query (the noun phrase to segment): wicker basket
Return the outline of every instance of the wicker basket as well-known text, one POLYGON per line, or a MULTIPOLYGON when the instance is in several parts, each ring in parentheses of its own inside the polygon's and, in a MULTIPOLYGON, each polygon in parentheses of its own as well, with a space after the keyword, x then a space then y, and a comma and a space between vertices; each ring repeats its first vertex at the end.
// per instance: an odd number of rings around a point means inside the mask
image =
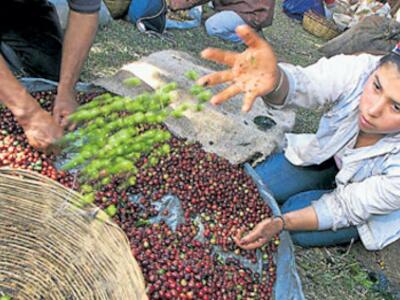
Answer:
POLYGON ((87 300, 147 300, 144 278, 139 266, 134 258, 126 235, 108 216, 105 212, 100 210, 93 204, 82 205, 82 198, 79 194, 44 176, 31 171, 0 168, 0 299, 5 293, 14 299, 35 300, 41 299, 52 300, 80 299, 87 300))
POLYGON ((128 10, 131 0, 104 0, 104 2, 110 12, 110 13, 114 19, 119 18, 124 16, 128 10))
POLYGON ((304 15, 303 21, 303 25, 304 29, 314 35, 322 38, 328 40, 333 38, 337 36, 341 33, 337 27, 334 23, 317 14, 312 11, 307 11, 304 15))

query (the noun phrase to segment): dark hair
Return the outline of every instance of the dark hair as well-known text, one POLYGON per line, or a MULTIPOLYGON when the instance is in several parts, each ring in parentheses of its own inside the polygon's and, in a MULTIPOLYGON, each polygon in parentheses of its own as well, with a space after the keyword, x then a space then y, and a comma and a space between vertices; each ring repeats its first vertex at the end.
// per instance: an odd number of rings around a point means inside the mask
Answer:
POLYGON ((397 68, 400 72, 400 54, 399 54, 392 52, 383 56, 380 60, 378 66, 379 67, 389 63, 395 64, 397 68))

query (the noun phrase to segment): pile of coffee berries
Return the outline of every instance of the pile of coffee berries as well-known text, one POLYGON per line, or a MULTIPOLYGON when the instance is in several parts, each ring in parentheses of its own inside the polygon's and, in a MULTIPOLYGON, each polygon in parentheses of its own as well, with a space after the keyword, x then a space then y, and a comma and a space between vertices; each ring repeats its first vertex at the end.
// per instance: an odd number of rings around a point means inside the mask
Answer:
POLYGON ((166 223, 162 222, 145 227, 133 227, 128 234, 132 246, 132 250, 141 267, 146 279, 148 293, 151 299, 267 299, 271 297, 272 286, 275 279, 273 261, 265 260, 265 269, 261 274, 254 272, 243 266, 236 258, 230 258, 225 261, 218 255, 213 254, 213 249, 208 241, 201 242, 195 238, 198 230, 194 222, 179 226, 175 232, 170 229, 166 223))
MULTIPOLYGON (((260 249, 261 253, 263 270, 260 274, 246 267, 252 263, 258 263, 255 251, 247 251, 239 249, 232 240, 235 229, 245 227, 248 231, 263 219, 271 215, 271 210, 261 198, 254 183, 241 167, 232 165, 226 160, 212 153, 206 153, 198 143, 189 143, 172 135, 164 142, 169 152, 150 163, 151 157, 144 155, 138 156, 132 164, 137 171, 134 177, 127 172, 99 178, 91 179, 78 175, 73 176, 67 172, 57 170, 54 165, 55 157, 38 152, 28 145, 25 135, 8 109, 0 107, 0 165, 33 170, 57 180, 68 187, 81 191, 88 199, 107 211, 126 234, 130 242, 132 251, 143 271, 149 299, 271 299, 273 286, 276 278, 276 269, 273 257, 279 243, 278 236, 260 249), (150 222, 151 218, 161 214, 167 218, 172 212, 165 209, 160 213, 153 205, 167 195, 173 195, 179 198, 182 207, 184 223, 179 224, 174 231, 163 221, 154 224, 150 222), (224 260, 218 253, 232 254, 224 260), (243 257, 249 264, 245 266, 241 262, 239 256, 243 257), (139 195, 138 201, 132 201, 132 195, 139 195)), ((55 96, 55 92, 40 92, 33 95, 45 110, 51 111, 55 96)), ((137 124, 138 135, 150 130, 168 131, 162 124, 146 124, 137 124)), ((88 102, 98 95, 80 93, 77 98, 81 104, 88 102)))
POLYGON ((258 263, 255 251, 240 250, 232 240, 235 228, 246 227, 248 231, 263 219, 271 215, 271 210, 261 198, 254 183, 241 167, 232 165, 226 160, 214 154, 204 152, 199 143, 189 143, 173 136, 168 143, 171 149, 170 155, 162 158, 156 166, 147 167, 147 157, 142 157, 136 165, 138 172, 137 181, 120 192, 115 192, 127 180, 122 177, 117 177, 95 194, 95 203, 105 209, 112 206, 117 209, 113 219, 126 233, 131 243, 132 250, 143 271, 147 283, 150 299, 268 299, 272 297, 272 288, 276 277, 273 256, 279 243, 277 236, 261 249, 264 272, 260 274, 251 271, 234 258, 224 262, 218 259, 212 250, 218 247, 222 252, 233 253, 235 257, 242 256, 250 263, 258 263), (167 210, 157 211, 153 205, 167 195, 176 195, 180 200, 185 222, 174 231, 165 223, 150 224, 149 219, 160 214, 166 217, 171 213, 167 210), (198 227, 194 220, 200 220, 204 228, 201 241, 195 238, 198 233, 198 227), (131 195, 141 195, 137 202, 131 201, 131 195))

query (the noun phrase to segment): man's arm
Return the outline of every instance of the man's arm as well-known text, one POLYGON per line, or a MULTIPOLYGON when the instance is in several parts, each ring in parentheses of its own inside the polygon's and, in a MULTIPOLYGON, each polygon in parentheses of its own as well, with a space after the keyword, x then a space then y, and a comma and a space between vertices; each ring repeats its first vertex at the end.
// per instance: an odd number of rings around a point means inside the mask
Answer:
POLYGON ((57 125, 51 116, 40 107, 36 100, 31 97, 27 90, 20 84, 9 69, 3 57, 0 54, 0 103, 2 103, 9 108, 14 115, 19 124, 23 127, 24 131, 29 143, 35 148, 45 150, 62 136, 63 132, 62 128, 57 125))
POLYGON ((59 89, 58 87, 58 92, 61 92, 73 90, 79 76, 82 67, 86 59, 96 33, 98 24, 98 13, 87 14, 70 11, 68 24, 64 40, 62 60, 59 89))
POLYGON ((29 120, 29 116, 30 116, 40 109, 39 104, 34 100, 23 86, 17 80, 9 69, 6 62, 0 54, 0 102, 9 108, 16 118, 21 125, 25 125, 29 120))
POLYGON ((95 36, 98 24, 98 12, 92 13, 82 13, 71 10, 69 16, 68 26, 65 35, 63 49, 61 69, 59 86, 58 87, 58 94, 56 99, 53 113, 56 120, 60 125, 64 127, 68 124, 67 119, 68 115, 72 113, 77 107, 74 90, 75 85, 78 80, 80 72, 85 61, 95 36))

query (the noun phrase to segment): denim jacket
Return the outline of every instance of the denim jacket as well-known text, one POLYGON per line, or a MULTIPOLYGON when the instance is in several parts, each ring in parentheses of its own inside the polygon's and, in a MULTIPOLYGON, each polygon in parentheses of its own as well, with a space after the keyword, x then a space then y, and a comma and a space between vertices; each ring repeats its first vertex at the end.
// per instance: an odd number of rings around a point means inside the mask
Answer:
MULTIPOLYGON (((332 192, 324 195, 312 204, 318 217, 319 230, 331 229, 335 230, 353 225, 357 226, 360 237, 365 247, 370 250, 380 249, 400 238, 400 133, 385 136, 379 141, 375 145, 353 149, 346 148, 342 157, 342 166, 335 179, 337 186, 332 192)), ((289 161, 296 165, 304 166, 322 163, 333 156, 357 136, 359 130, 358 119, 360 97, 370 74, 376 69, 380 57, 364 54, 357 56, 340 55, 329 59, 323 58, 316 63, 305 68, 282 63, 280 66, 288 77, 290 86, 288 95, 283 106, 288 107, 293 106, 311 108, 331 104, 331 109, 322 116, 317 134, 286 134, 287 144, 285 151, 285 155, 289 161)))

